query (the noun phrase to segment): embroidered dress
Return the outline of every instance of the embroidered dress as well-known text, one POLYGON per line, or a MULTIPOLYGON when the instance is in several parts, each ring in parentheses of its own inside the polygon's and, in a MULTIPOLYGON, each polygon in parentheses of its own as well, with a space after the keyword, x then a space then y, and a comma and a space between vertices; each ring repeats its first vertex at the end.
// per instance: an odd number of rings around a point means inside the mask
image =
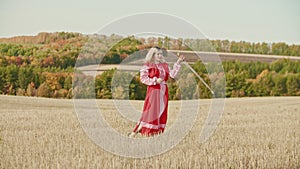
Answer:
POLYGON ((160 64, 148 63, 144 64, 140 71, 140 79, 142 83, 147 85, 147 90, 141 119, 139 121, 133 131, 136 132, 140 124, 142 128, 141 127, 140 133, 143 135, 150 136, 156 134, 164 132, 167 120, 168 100, 168 87, 166 82, 169 77, 174 78, 180 69, 181 65, 176 62, 171 70, 167 63, 158 63, 160 64), (156 78, 160 78, 164 80, 160 84, 156 83, 156 78))

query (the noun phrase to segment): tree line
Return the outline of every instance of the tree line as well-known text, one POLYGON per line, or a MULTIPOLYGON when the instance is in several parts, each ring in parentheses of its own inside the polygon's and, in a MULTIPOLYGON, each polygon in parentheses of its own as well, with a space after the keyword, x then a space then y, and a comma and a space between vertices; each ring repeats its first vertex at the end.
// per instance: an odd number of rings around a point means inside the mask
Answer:
MULTIPOLYGON (((197 62, 192 66, 209 85, 216 85, 211 82, 211 76, 225 76, 226 84, 226 97, 240 97, 263 96, 300 96, 300 61, 292 61, 284 59, 268 63, 254 62, 247 63, 236 61, 229 61, 223 62, 224 72, 220 72, 209 76, 204 65, 200 62, 197 62)), ((6 67, 0 67, 0 94, 16 95, 23 96, 35 96, 61 98, 72 98, 72 83, 74 80, 74 69, 70 67, 66 69, 51 67, 45 68, 29 66, 25 67, 19 67, 15 65, 10 65, 6 67)), ((146 90, 146 86, 140 82, 138 73, 133 75, 121 73, 114 69, 105 72, 100 75, 96 76, 94 90, 96 98, 103 99, 109 99, 113 98, 124 99, 144 99, 146 90), (114 78, 119 80, 118 84, 128 84, 128 86, 116 85, 112 86, 114 78), (131 78, 130 84, 122 82, 131 78)), ((182 75, 183 77, 178 80, 169 80, 169 96, 171 100, 182 99, 183 92, 185 99, 194 99, 198 97, 203 98, 210 98, 211 94, 199 80, 190 72, 182 75), (189 89, 190 83, 181 84, 181 88, 177 85, 181 79, 185 81, 196 81, 198 89, 190 89, 185 92, 180 90, 184 88, 189 89), (199 96, 193 94, 198 92, 199 96)), ((83 73, 79 76, 85 76, 83 73)), ((94 80, 92 77, 90 80, 94 80)))
MULTIPOLYGON (((161 38, 139 38, 131 36, 125 38, 117 35, 106 36, 102 35, 83 36, 77 33, 73 33, 59 32, 61 33, 46 34, 41 38, 37 40, 38 44, 0 43, 0 94, 49 97, 62 98, 72 98, 73 94, 72 83, 79 79, 74 79, 74 67, 92 64, 118 64, 136 51, 143 50, 155 45, 170 49, 211 51, 287 55, 295 55, 300 56, 299 45, 288 45, 284 43, 274 43, 270 44, 264 43, 232 42, 225 40, 177 39, 172 39, 167 37, 161 38)), ((215 81, 210 82, 211 78, 217 80, 224 75, 226 82, 225 97, 264 96, 299 96, 300 80, 300 65, 299 61, 279 60, 272 63, 264 63, 258 62, 242 63, 238 61, 231 61, 223 62, 224 72, 208 75, 206 68, 201 62, 197 62, 192 66, 209 85, 216 85, 215 81)), ((87 89, 85 91, 94 90, 95 96, 100 99, 116 98, 137 99, 144 99, 146 86, 140 83, 138 74, 130 75, 118 74, 115 69, 103 73, 95 78, 95 85, 93 89, 87 89), (123 78, 133 78, 129 86, 110 86, 114 76, 119 78, 121 82, 123 78)), ((170 80, 169 85, 169 96, 171 100, 177 99, 202 98, 211 98, 211 94, 203 85, 192 73, 188 72, 182 76, 196 81, 197 90, 190 88, 188 83, 179 80, 170 80)), ((34 38, 29 40, 34 43, 34 38)))

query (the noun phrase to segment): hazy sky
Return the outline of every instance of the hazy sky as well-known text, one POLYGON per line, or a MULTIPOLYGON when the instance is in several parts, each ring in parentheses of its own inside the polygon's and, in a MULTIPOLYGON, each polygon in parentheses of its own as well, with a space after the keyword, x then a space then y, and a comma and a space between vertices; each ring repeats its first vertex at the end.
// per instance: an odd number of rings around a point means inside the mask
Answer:
POLYGON ((39 32, 47 32, 68 31, 86 33, 90 34, 98 32, 104 26, 120 18, 138 13, 149 12, 159 12, 179 17, 194 25, 204 34, 210 39, 226 39, 238 41, 242 40, 253 42, 283 42, 300 44, 300 0, 204 0, 123 0, 25 0, 0 0, 0 18, 1 22, 0 29, 0 37, 9 37, 19 35, 35 35, 39 32))

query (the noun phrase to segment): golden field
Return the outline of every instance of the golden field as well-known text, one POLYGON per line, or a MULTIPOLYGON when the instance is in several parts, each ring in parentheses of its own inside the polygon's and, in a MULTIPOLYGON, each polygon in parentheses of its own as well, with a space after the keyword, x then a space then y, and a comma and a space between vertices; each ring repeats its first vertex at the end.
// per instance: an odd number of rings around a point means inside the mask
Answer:
MULTIPOLYGON (((217 129, 210 139, 201 145, 198 141, 200 133, 209 108, 210 100, 201 100, 198 117, 194 126, 184 139, 172 149, 157 156, 146 158, 126 158, 109 153, 91 141, 82 129, 77 118, 72 100, 66 100, 26 97, 0 96, 0 168, 100 168, 184 168, 290 168, 300 168, 300 97, 271 97, 249 98, 231 98, 225 100, 225 110, 217 129)), ((97 100, 98 105, 104 110, 102 113, 111 126, 121 133, 125 135, 132 130, 135 124, 127 121, 118 114, 112 100, 97 100)), ((173 123, 176 119, 180 101, 169 101, 169 122, 166 129, 171 128, 173 123)), ((142 109, 143 101, 131 101, 137 109, 142 109)))

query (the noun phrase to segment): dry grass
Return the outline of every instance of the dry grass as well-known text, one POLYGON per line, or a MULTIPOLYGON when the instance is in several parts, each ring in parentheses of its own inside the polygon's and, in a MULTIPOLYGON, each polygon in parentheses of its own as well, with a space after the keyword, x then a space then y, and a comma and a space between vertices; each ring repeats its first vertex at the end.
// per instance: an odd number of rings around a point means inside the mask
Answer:
MULTIPOLYGON (((129 168, 228 168, 300 168, 300 106, 300 97, 278 97, 227 99, 223 116, 218 128, 212 137, 202 145, 197 142, 209 104, 209 100, 204 100, 196 123, 187 137, 171 150, 161 155, 143 159, 124 158, 109 153, 94 144, 86 135, 81 128, 75 113, 72 100, 62 100, 5 96, 0 96, 0 168, 129 168)), ((108 100, 99 100, 98 102, 105 110, 105 118, 120 132, 125 134, 133 128, 134 124, 126 121, 118 116, 112 102, 108 100)), ((176 110, 178 110, 178 102, 170 102, 170 115, 168 127, 172 127, 172 123, 176 120, 176 110)), ((137 108, 142 108, 143 101, 134 102, 137 108)))

